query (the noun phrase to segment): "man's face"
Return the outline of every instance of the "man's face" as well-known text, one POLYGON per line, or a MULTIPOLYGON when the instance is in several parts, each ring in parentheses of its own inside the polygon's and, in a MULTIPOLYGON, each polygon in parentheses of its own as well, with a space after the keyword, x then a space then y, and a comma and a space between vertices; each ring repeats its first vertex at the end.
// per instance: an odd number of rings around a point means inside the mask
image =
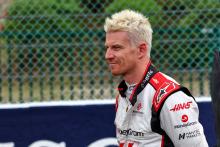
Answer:
POLYGON ((128 36, 128 32, 120 31, 116 31, 118 32, 107 32, 106 35, 105 45, 106 47, 106 52, 105 57, 109 66, 110 69, 113 75, 120 75, 124 76, 133 72, 136 66, 138 57, 138 49, 132 45, 130 41, 128 36))

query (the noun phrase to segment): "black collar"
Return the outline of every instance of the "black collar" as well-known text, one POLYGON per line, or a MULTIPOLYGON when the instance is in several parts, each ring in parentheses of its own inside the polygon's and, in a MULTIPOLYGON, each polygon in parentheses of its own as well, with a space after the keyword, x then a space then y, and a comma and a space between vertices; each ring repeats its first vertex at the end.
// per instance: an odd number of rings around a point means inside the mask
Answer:
MULTIPOLYGON (((149 82, 150 80, 153 76, 154 75, 158 72, 155 67, 150 63, 152 62, 149 62, 146 68, 145 72, 141 81, 137 84, 133 90, 131 95, 129 99, 132 105, 134 106, 134 104, 135 104, 137 100, 137 96, 145 87, 149 82)), ((124 80, 119 84, 118 88, 119 92, 122 97, 126 97, 125 93, 128 87, 127 86, 124 80)))

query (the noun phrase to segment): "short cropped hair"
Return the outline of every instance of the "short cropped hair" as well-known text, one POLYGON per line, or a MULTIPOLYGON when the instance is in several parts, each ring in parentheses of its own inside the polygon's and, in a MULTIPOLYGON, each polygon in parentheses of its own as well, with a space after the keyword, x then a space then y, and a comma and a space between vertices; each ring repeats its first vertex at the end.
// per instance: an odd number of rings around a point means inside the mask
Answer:
POLYGON ((131 10, 126 9, 114 14, 109 18, 109 17, 106 18, 104 26, 104 29, 106 33, 108 32, 121 31, 125 31, 129 33, 129 38, 130 38, 132 43, 137 46, 139 41, 145 41, 148 45, 148 49, 147 56, 150 57, 150 53, 152 41, 152 35, 153 31, 151 27, 151 25, 148 19, 142 14, 138 12, 131 10))

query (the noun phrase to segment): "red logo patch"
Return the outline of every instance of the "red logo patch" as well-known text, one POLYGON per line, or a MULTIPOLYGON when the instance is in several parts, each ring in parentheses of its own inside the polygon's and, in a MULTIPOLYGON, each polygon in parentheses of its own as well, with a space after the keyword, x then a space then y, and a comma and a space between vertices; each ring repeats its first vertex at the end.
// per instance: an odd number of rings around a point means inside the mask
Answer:
POLYGON ((155 84, 159 84, 159 81, 157 79, 153 78, 152 79, 155 84))
POLYGON ((142 104, 140 102, 137 107, 137 111, 140 111, 142 108, 142 104))
POLYGON ((188 116, 184 114, 183 116, 182 114, 182 120, 181 118, 182 122, 184 122, 184 123, 188 121, 188 116))

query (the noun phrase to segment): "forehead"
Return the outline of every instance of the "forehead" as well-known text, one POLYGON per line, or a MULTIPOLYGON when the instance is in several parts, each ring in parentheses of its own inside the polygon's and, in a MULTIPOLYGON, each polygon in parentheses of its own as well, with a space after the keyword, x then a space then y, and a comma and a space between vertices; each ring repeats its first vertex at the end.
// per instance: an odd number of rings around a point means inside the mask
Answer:
POLYGON ((130 42, 128 32, 122 31, 116 31, 112 32, 107 32, 106 34, 106 38, 105 43, 106 45, 113 44, 121 43, 125 44, 123 43, 128 43, 130 42))

